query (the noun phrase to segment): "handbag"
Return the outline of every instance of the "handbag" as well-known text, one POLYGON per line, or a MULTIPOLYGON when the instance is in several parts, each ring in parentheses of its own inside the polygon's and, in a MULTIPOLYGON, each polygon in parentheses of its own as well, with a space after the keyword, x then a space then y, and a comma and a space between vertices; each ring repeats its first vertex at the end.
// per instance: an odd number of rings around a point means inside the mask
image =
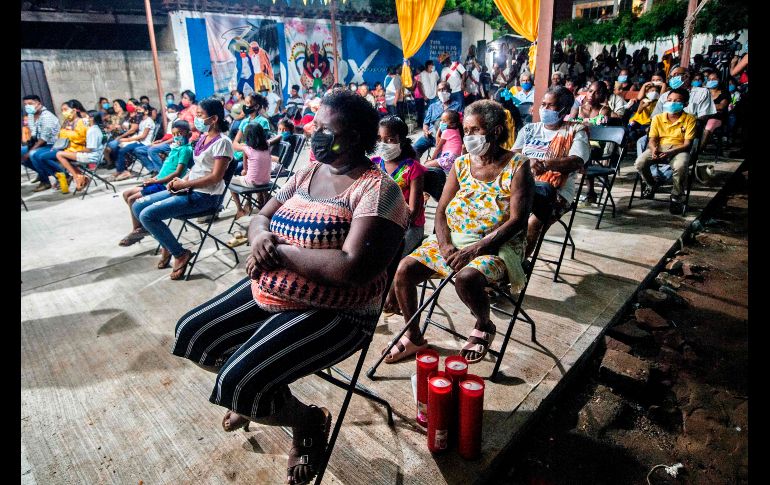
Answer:
POLYGON ((68 138, 58 138, 51 148, 54 150, 64 150, 69 147, 70 141, 68 138))

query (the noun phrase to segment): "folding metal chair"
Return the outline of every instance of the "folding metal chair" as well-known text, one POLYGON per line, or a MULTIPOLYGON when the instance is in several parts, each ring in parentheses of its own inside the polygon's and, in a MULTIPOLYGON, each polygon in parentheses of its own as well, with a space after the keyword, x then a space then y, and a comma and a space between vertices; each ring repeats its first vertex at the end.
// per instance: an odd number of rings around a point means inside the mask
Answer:
MULTIPOLYGON (((689 161, 685 192, 685 200, 683 204, 682 215, 686 214, 688 208, 690 195, 694 178, 695 180, 699 155, 699 151, 701 137, 698 135, 693 140, 691 148, 689 153, 690 157, 689 161)), ((637 172, 635 181, 632 189, 632 193, 629 200, 628 208, 631 208, 637 186, 641 179, 641 175, 637 172)), ((668 163, 667 161, 652 165, 662 165, 668 163)), ((661 199, 653 199, 659 201, 661 199)))
MULTIPOLYGON (((214 240, 217 250, 221 249, 220 244, 231 251, 235 259, 235 267, 240 262, 236 251, 219 238, 211 234, 210 230, 216 215, 222 210, 222 203, 227 192, 229 185, 237 165, 232 159, 227 168, 223 178, 225 185, 225 189, 219 197, 218 202, 213 210, 204 211, 174 218, 183 222, 176 237, 178 241, 182 233, 188 225, 199 232, 201 238, 194 256, 186 269, 186 274, 184 279, 188 280, 199 257, 202 248, 207 238, 214 240), (194 220, 201 217, 208 217, 208 221, 205 228, 195 223, 194 220)), ((160 248, 159 244, 155 250, 156 254, 160 248)), ((170 227, 171 219, 168 224, 170 227)))
POLYGON ((115 186, 106 179, 98 175, 97 171, 100 166, 104 164, 104 154, 103 151, 99 153, 99 158, 93 169, 88 168, 89 163, 83 163, 77 162, 80 169, 89 175, 89 179, 82 195, 81 200, 83 200, 87 194, 91 184, 98 185, 97 179, 103 182, 106 187, 112 188, 113 192, 117 193, 115 186))
MULTIPOLYGON (((269 183, 251 187, 246 187, 235 184, 231 184, 229 188, 231 192, 237 194, 237 196, 246 198, 249 202, 252 209, 257 205, 253 195, 260 193, 274 194, 279 187, 278 180, 283 177, 288 177, 291 173, 298 157, 293 157, 290 150, 291 144, 285 141, 279 141, 279 163, 281 166, 278 172, 272 176, 271 182, 269 183)), ((228 230, 229 234, 236 223, 236 219, 234 217, 228 230)))
MULTIPOLYGON (((346 390, 346 394, 324 454, 314 484, 320 485, 342 425, 352 394, 356 394, 386 407, 389 426, 393 426, 392 410, 389 403, 358 383, 359 376, 374 334, 363 344, 358 361, 351 377, 332 366, 326 372, 320 371, 315 374, 335 386, 346 390), (341 375, 346 381, 340 380, 332 376, 332 370, 341 375)), ((392 283, 404 246, 403 239, 388 268, 388 275, 386 289, 383 295, 380 311, 382 311, 389 288, 392 283)))
POLYGON ((22 197, 21 200, 21 204, 24 208, 26 212, 27 211, 28 213, 28 209, 26 204, 24 200, 23 199, 22 197))
POLYGON ((538 257, 538 260, 554 264, 556 264, 556 269, 554 273, 553 282, 557 281, 564 255, 567 246, 571 246, 571 259, 575 259, 575 244, 571 234, 572 227, 577 210, 578 203, 586 177, 586 168, 590 163, 590 158, 584 165, 584 169, 579 184, 578 189, 571 204, 568 209, 570 216, 568 223, 566 223, 560 218, 553 222, 549 228, 554 226, 557 223, 563 227, 565 231, 565 235, 563 241, 548 239, 543 239, 546 242, 561 244, 560 256, 558 260, 554 260, 538 257))
MULTIPOLYGON (((509 301, 513 306, 513 312, 506 311, 493 304, 490 308, 502 312, 510 317, 507 330, 499 352, 490 348, 488 352, 496 357, 494 370, 488 379, 495 382, 515 323, 518 320, 529 323, 532 327, 532 340, 535 341, 535 321, 521 308, 534 267, 534 263, 538 256, 546 231, 542 230, 528 264, 524 264, 526 277, 525 284, 516 297, 508 291, 509 283, 489 285, 493 292, 509 301)), ((443 287, 450 283, 454 284, 454 277, 457 271, 452 271, 448 276, 440 281, 429 298, 424 300, 415 313, 394 338, 375 364, 367 372, 366 376, 373 380, 377 369, 391 350, 406 332, 409 325, 419 320, 423 311, 429 307, 428 312, 421 330, 424 336, 429 324, 445 331, 458 338, 467 340, 467 336, 463 335, 448 327, 437 322, 431 318, 443 287)), ((426 287, 423 285, 423 296, 426 287)))
POLYGON ((601 191, 597 201, 601 208, 595 228, 598 229, 606 209, 608 202, 612 204, 612 216, 615 217, 616 213, 616 205, 611 193, 612 188, 616 177, 619 170, 619 166, 625 152, 626 138, 626 133, 624 127, 614 126, 592 126, 590 132, 590 141, 613 143, 612 152, 608 158, 604 157, 601 160, 607 159, 609 165, 605 166, 595 163, 599 160, 592 160, 590 165, 586 169, 586 177, 592 177, 602 185, 601 191))

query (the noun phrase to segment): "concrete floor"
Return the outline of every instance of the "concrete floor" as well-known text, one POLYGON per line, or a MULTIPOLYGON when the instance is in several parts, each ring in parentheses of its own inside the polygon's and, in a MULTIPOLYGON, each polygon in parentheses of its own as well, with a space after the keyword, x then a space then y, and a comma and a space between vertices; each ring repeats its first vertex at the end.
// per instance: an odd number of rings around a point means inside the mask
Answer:
MULTIPOLYGON (((236 268, 229 251, 217 251, 208 242, 190 281, 170 281, 167 270, 156 270, 155 242, 151 238, 126 249, 116 244, 131 229, 126 207, 119 195, 99 189, 83 199, 51 192, 33 195, 23 174, 21 190, 30 212, 21 211, 22 270, 21 373, 22 484, 127 483, 282 483, 290 441, 282 430, 252 425, 251 432, 224 433, 220 425, 224 410, 207 402, 214 376, 168 353, 176 321, 184 312, 242 279, 248 246, 237 248, 242 260, 236 268)), ((375 382, 363 377, 361 382, 392 403, 396 416, 395 428, 388 427, 381 407, 354 396, 324 481, 328 483, 397 483, 401 484, 474 483, 592 343, 660 257, 670 247, 697 212, 690 212, 686 218, 669 215, 667 203, 643 201, 626 210, 634 170, 627 160, 613 192, 619 205, 617 218, 605 217, 600 230, 594 230, 595 217, 578 213, 572 233, 578 249, 574 260, 565 258, 560 283, 552 283, 553 266, 538 262, 523 306, 537 322, 537 342, 532 342, 528 324, 516 324, 502 367, 503 377, 498 384, 486 384, 482 458, 465 462, 454 451, 434 457, 427 451, 425 431, 414 423, 414 405, 409 377, 414 371, 413 361, 380 367, 375 382)), ((302 401, 327 405, 335 415, 344 394, 312 375, 291 386, 302 401)), ((473 320, 450 288, 441 295, 439 311, 461 332, 469 332, 473 320)), ((367 359, 367 369, 402 323, 397 316, 381 320, 367 359)), ((442 356, 457 353, 462 343, 432 328, 426 336, 442 356)), ((691 199, 696 209, 702 208, 718 188, 696 186, 691 199)), ((233 211, 232 206, 213 227, 225 240, 233 211)), ((471 371, 486 377, 494 363, 490 356, 471 371)), ((543 244, 543 256, 559 256, 556 244, 543 244)), ((721 163, 716 168, 724 175, 735 170, 738 163, 721 163)), ((500 313, 492 316, 499 330, 505 320, 500 313)), ((355 358, 340 366, 351 371, 355 358)))

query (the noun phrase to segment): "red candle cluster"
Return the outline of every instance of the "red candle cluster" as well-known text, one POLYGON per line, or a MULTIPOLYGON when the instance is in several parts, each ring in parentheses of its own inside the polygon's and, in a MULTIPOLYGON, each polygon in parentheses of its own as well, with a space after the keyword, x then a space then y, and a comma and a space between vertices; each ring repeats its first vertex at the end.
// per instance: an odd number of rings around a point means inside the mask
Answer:
POLYGON ((483 414, 484 381, 481 377, 469 374, 467 360, 461 356, 449 356, 445 361, 444 371, 438 370, 439 357, 435 351, 430 350, 417 353, 417 421, 423 426, 427 425, 428 448, 433 453, 443 452, 457 444, 458 453, 465 459, 476 459, 480 455, 483 414))

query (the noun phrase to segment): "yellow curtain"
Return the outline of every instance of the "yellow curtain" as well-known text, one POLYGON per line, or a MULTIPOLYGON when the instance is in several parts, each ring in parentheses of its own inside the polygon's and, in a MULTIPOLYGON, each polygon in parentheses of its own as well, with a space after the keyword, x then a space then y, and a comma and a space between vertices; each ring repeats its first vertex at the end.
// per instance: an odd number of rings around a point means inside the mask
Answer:
MULTIPOLYGON (((532 42, 536 41, 538 33, 538 27, 540 0, 494 0, 499 11, 515 32, 532 42)), ((534 73, 536 53, 536 45, 533 44, 530 48, 529 53, 529 63, 530 71, 534 73)))
POLYGON ((432 30, 445 4, 445 0, 395 0, 403 51, 404 63, 401 76, 404 87, 412 87, 412 80, 411 71, 407 59, 416 54, 425 41, 432 30))

